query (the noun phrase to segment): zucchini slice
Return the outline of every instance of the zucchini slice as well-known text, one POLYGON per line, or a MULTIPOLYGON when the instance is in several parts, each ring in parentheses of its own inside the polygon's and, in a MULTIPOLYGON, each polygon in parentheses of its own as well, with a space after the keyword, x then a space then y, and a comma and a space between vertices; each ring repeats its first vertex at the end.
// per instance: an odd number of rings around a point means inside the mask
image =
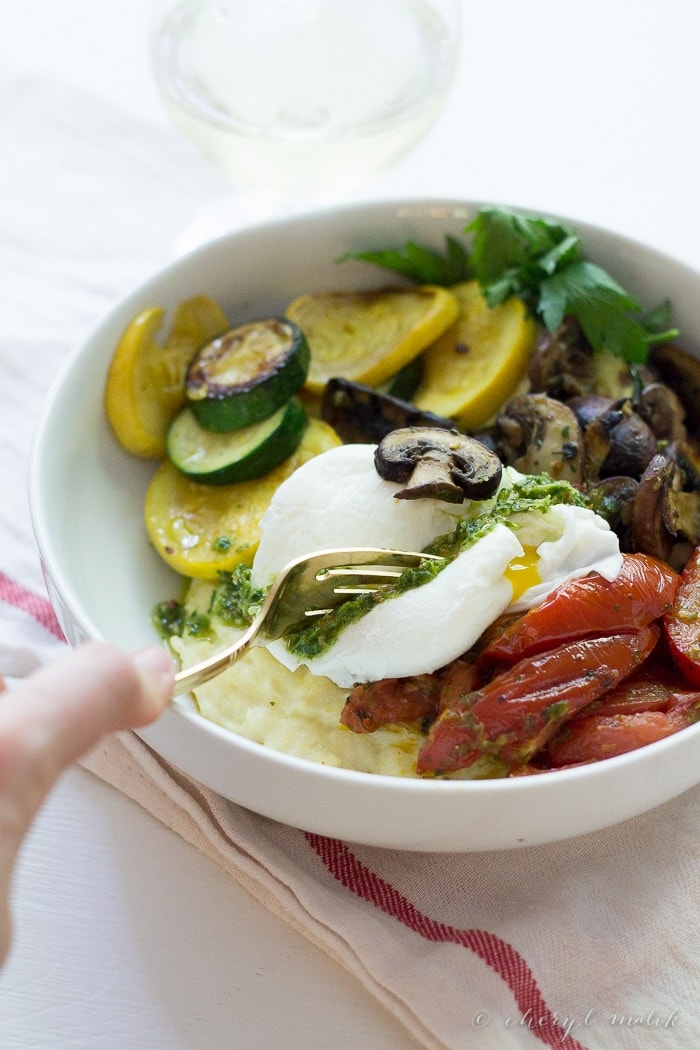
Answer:
POLYGON ((227 485, 262 477, 289 457, 298 448, 308 421, 306 412, 298 399, 292 398, 274 414, 259 422, 227 433, 218 433, 202 428, 190 408, 184 408, 173 421, 168 432, 167 447, 170 460, 181 473, 192 480, 211 485, 227 485))
POLYGON ((330 426, 318 419, 311 418, 298 447, 293 454, 264 476, 228 486, 204 486, 186 477, 167 459, 158 468, 146 491, 144 514, 147 533, 155 550, 162 560, 176 572, 184 576, 216 581, 220 571, 231 571, 238 563, 251 564, 260 540, 260 522, 277 488, 302 464, 325 451, 340 444, 340 440, 330 426))
POLYGON ((219 336, 200 349, 191 360, 187 373, 185 386, 188 403, 201 426, 209 430, 222 433, 249 426, 271 416, 303 386, 309 369, 310 353, 306 339, 297 325, 285 319, 273 318, 242 325, 219 336))

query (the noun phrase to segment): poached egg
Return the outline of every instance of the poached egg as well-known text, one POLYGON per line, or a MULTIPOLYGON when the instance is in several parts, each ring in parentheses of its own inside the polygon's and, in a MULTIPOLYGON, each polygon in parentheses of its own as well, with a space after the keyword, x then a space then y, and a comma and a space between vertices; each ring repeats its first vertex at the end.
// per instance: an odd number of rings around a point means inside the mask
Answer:
MULTIPOLYGON (((556 503, 545 512, 535 511, 513 515, 508 524, 498 522, 429 581, 378 604, 361 618, 346 625, 333 644, 316 657, 299 659, 281 639, 268 645, 270 652, 290 670, 304 663, 313 674, 327 677, 344 689, 359 683, 433 672, 465 653, 500 614, 536 607, 557 585, 595 570, 610 581, 618 575, 622 562, 618 539, 605 520, 588 508, 556 503)), ((288 561, 321 549, 366 546, 421 551, 437 537, 453 531, 459 519, 485 513, 495 500, 456 505, 433 499, 403 500, 394 495, 404 486, 381 479, 374 466, 375 445, 340 445, 306 462, 278 488, 261 522, 261 541, 252 566, 252 583, 266 587, 288 561)), ((511 468, 504 468, 502 486, 510 487, 523 477, 511 468)))

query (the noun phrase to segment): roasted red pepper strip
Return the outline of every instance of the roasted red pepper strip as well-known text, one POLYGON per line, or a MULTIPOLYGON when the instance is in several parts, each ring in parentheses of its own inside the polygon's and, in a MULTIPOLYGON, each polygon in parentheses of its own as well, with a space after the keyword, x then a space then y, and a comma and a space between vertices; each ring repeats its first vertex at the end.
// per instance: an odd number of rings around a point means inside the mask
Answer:
POLYGON ((383 725, 427 720, 431 721, 437 716, 439 705, 438 677, 432 674, 424 674, 406 678, 392 678, 355 686, 345 702, 340 719, 341 724, 358 734, 371 733, 383 725))
POLYGON ((627 715, 651 711, 667 711, 677 706, 683 696, 696 695, 672 660, 662 635, 651 656, 631 675, 605 694, 578 718, 590 715, 607 716, 627 715))
MULTIPOLYGON (((605 759, 631 751, 674 734, 697 720, 699 711, 689 702, 685 709, 680 707, 665 711, 649 711, 618 715, 602 715, 596 714, 580 718, 565 726, 547 749, 546 758, 549 766, 555 768, 605 759)), ((696 703, 700 703, 700 694, 693 694, 696 703)))
POLYGON ((679 575, 663 562, 644 554, 626 554, 618 578, 611 582, 596 573, 564 584, 551 593, 540 606, 531 610, 488 643, 478 660, 481 671, 498 664, 512 664, 521 659, 581 638, 637 631, 664 614, 671 608, 680 580, 679 575))
POLYGON ((438 672, 403 678, 392 678, 356 686, 349 695, 341 713, 340 723, 357 733, 371 733, 382 725, 406 722, 432 722, 437 716, 441 707, 450 702, 451 698, 471 691, 476 684, 473 664, 462 660, 456 660, 438 672))
POLYGON ((554 734, 563 723, 634 671, 652 651, 660 635, 659 626, 650 625, 638 632, 586 639, 561 646, 546 653, 522 660, 480 689, 458 699, 450 708, 446 708, 431 728, 418 756, 417 769, 419 774, 443 775, 468 767, 484 754, 498 757, 510 766, 526 763, 554 734))
POLYGON ((700 685, 700 547, 697 547, 681 573, 681 581, 672 606, 664 620, 665 631, 672 658, 686 680, 694 685, 700 685))

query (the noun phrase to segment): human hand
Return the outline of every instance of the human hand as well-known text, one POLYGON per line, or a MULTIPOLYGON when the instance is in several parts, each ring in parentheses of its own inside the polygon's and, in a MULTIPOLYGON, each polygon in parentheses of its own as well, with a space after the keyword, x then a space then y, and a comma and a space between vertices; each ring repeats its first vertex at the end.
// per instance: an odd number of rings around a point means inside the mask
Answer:
POLYGON ((9 897, 13 867, 20 845, 38 809, 62 772, 109 733, 147 725, 161 714, 171 696, 174 666, 165 648, 156 645, 128 656, 106 643, 91 642, 59 658, 9 689, 0 675, 0 964, 6 958, 11 936, 9 897))

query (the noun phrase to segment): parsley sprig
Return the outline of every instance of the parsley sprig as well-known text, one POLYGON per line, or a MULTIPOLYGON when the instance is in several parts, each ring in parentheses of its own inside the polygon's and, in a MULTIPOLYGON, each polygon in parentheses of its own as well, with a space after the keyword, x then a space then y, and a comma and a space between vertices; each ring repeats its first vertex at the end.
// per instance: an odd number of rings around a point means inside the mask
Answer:
POLYGON ((489 306, 497 306, 513 295, 524 301, 533 317, 552 332, 570 315, 576 317, 593 349, 607 349, 632 364, 645 362, 651 345, 677 338, 679 332, 670 324, 670 305, 666 301, 645 316, 637 300, 626 292, 604 269, 586 259, 579 236, 560 224, 541 218, 532 218, 510 210, 493 207, 482 209, 464 231, 473 235, 472 254, 455 238, 447 236, 445 254, 409 242, 403 249, 360 252, 342 257, 362 260, 398 273, 416 282, 449 285, 471 278, 478 279, 489 306))
POLYGON ((342 262, 352 259, 366 262, 397 273, 417 283, 447 286, 458 283, 473 275, 469 263, 469 255, 463 245, 455 238, 448 235, 445 239, 446 245, 444 254, 411 241, 402 248, 348 253, 337 261, 342 262))
POLYGON ((555 331, 567 315, 575 316, 593 349, 606 348, 631 363, 645 362, 651 344, 677 337, 678 331, 668 326, 670 310, 667 302, 645 318, 637 301, 630 295, 602 268, 586 259, 578 235, 557 223, 538 218, 531 218, 501 208, 484 208, 467 228, 474 236, 471 265, 490 306, 498 305, 514 294, 524 301, 533 315, 550 331, 555 331))

